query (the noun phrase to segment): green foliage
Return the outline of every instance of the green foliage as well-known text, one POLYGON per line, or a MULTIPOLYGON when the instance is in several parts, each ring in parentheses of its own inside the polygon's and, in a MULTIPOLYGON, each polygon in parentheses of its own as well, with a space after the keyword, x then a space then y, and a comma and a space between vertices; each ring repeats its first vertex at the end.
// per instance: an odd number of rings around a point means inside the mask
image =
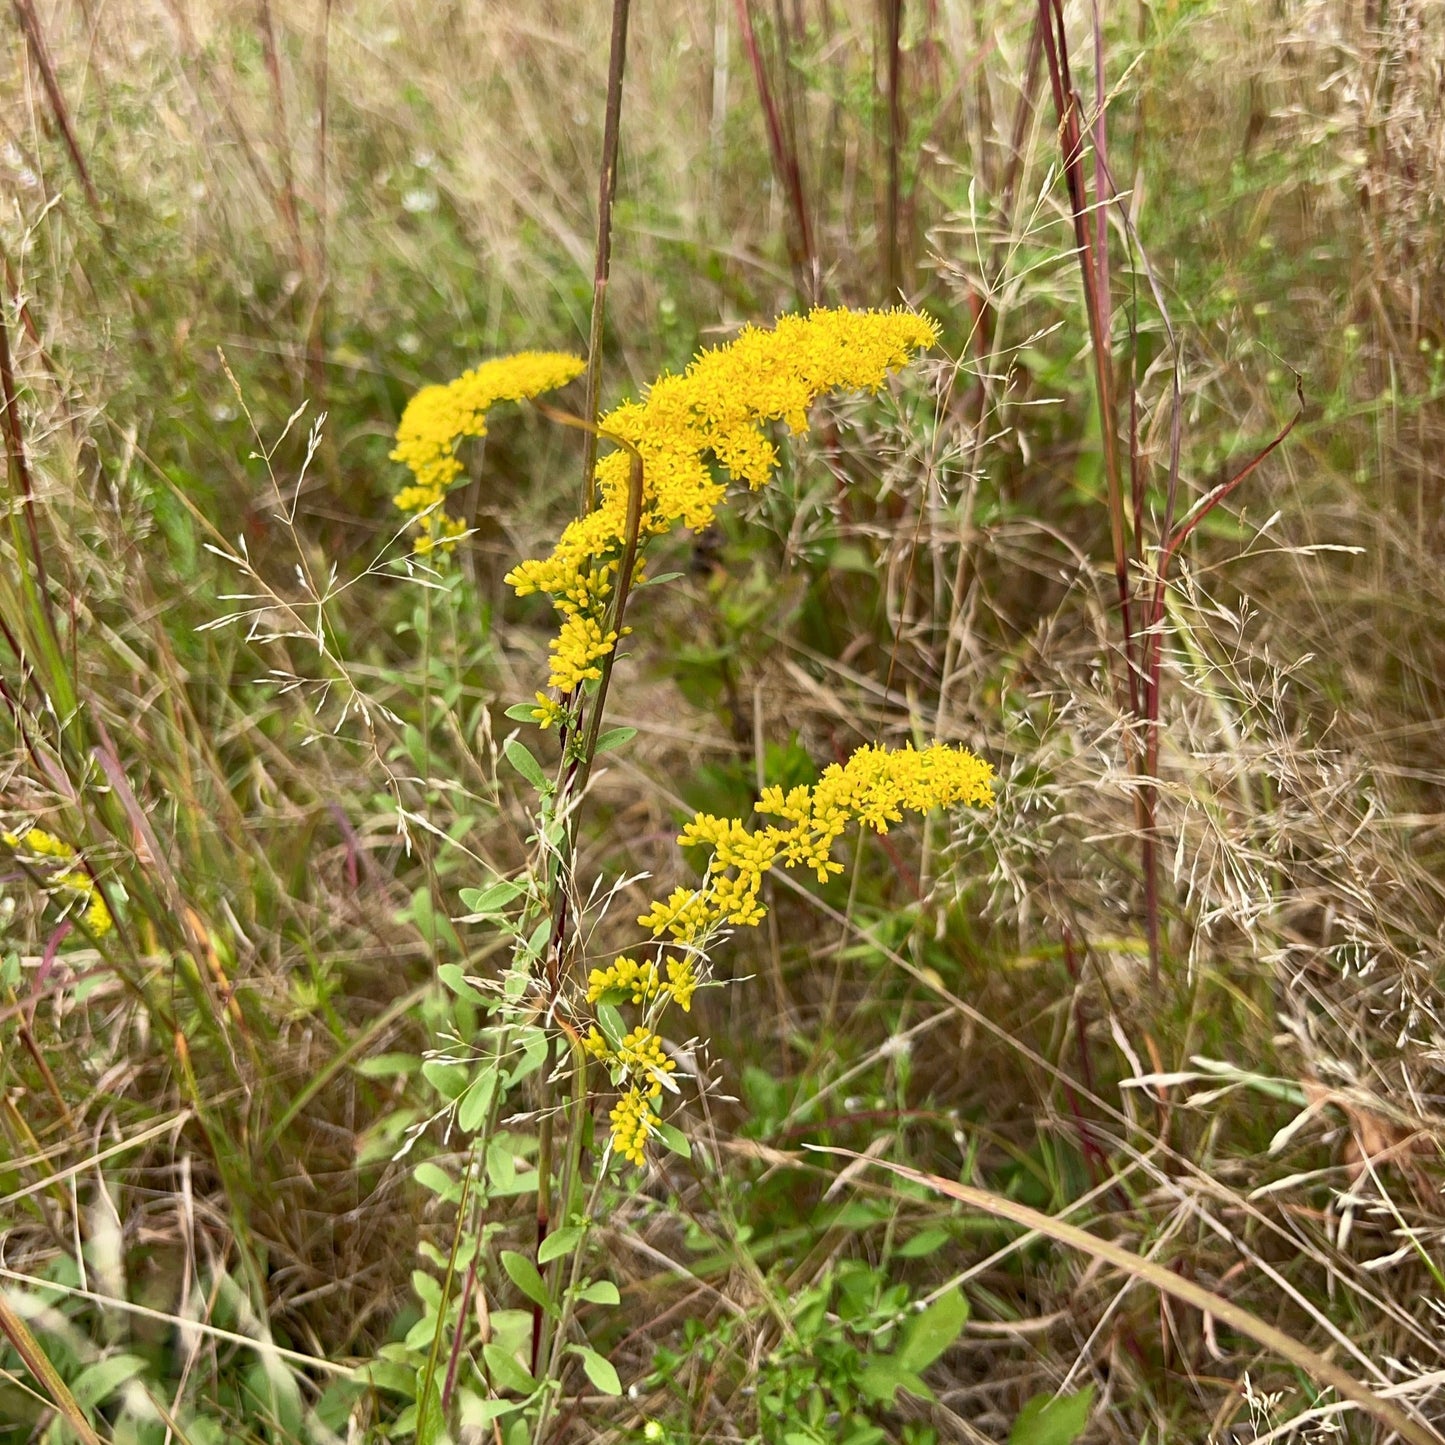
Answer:
MULTIPOLYGON (((912 1300, 907 1285, 889 1284, 879 1271, 857 1260, 832 1268, 818 1284, 793 1295, 775 1294, 771 1305, 781 1335, 743 1391, 751 1400, 745 1410, 735 1405, 734 1419, 748 1440, 875 1445, 890 1438, 890 1426, 898 1423, 891 1406, 899 1392, 925 1401, 934 1397, 921 1376, 956 1342, 969 1316, 967 1301, 954 1289, 926 1307, 912 1300)), ((688 1329, 686 1351, 656 1350, 652 1383, 683 1399, 688 1393, 686 1377, 729 1378, 740 1365, 736 1352, 746 1333, 743 1323, 733 1319, 710 1331, 688 1329)), ((686 1439, 685 1415, 672 1421, 660 1415, 656 1422, 671 1438, 686 1439)), ((934 1431, 913 1425, 901 1436, 913 1445, 933 1445, 934 1431)))
POLYGON ((1071 1445, 1082 1436, 1087 1426, 1094 1393, 1093 1386, 1087 1386, 1082 1390, 1059 1396, 1043 1394, 1030 1399, 1020 1412, 1010 1432, 1008 1445, 1071 1445))

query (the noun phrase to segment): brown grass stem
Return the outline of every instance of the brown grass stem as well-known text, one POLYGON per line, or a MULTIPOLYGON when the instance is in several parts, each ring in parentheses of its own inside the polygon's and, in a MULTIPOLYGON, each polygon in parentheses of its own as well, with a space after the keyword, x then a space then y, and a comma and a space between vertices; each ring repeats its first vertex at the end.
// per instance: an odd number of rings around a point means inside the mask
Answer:
MULTIPOLYGON (((36 517, 36 500, 33 480, 28 463, 9 338, 9 321, 0 302, 0 404, 3 408, 3 427, 9 488, 20 504, 30 542, 31 559, 39 584, 38 591, 49 619, 49 607, 46 573, 36 517)), ((18 564, 24 566, 23 557, 18 564)))
POLYGON ((32 0, 12 0, 12 4, 29 52, 40 74, 42 84, 73 167, 85 193, 87 202, 97 219, 103 219, 101 201, 78 141, 70 111, 59 83, 44 35, 32 0))
MULTIPOLYGON (((1062 0, 1040 0, 1040 22, 1059 130, 1060 147, 1083 283, 1099 415, 1114 568, 1122 616, 1131 704, 1137 712, 1137 684, 1132 662, 1134 650, 1122 480, 1118 443, 1110 296, 1103 288, 1108 279, 1107 260, 1101 261, 1083 167, 1085 145, 1080 100, 1071 75, 1062 0)), ((1101 133, 1104 122, 1101 114, 1095 121, 1095 134, 1101 133)), ((1103 207, 1101 197, 1095 196, 1094 207, 1103 207)))
POLYGON ((735 7, 744 48, 748 57, 763 114, 775 183, 781 187, 790 211, 792 224, 786 231, 786 244, 798 294, 812 303, 817 300, 819 277, 818 259, 795 138, 789 134, 759 43, 752 16, 751 0, 735 0, 735 7))
POLYGON ((887 167, 884 236, 884 304, 895 304, 903 282, 900 225, 900 176, 904 121, 901 93, 902 83, 902 50, 901 39, 903 0, 881 0, 884 24, 887 83, 887 130, 886 145, 887 167))
MULTIPOLYGON (((589 330, 583 418, 594 427, 600 412, 601 377, 607 288, 610 276, 612 237, 612 209, 616 191, 621 112, 626 56, 630 0, 614 0, 612 19, 599 184, 593 296, 589 330)), ((588 431, 584 437, 583 480, 584 513, 593 511, 598 438, 596 431, 588 431)))
POLYGON ((277 194, 282 217, 291 238, 298 269, 305 275, 310 271, 309 261, 300 226, 300 210, 295 180, 284 86, 270 0, 257 0, 257 20, 265 66, 271 90, 274 142, 281 179, 277 194))

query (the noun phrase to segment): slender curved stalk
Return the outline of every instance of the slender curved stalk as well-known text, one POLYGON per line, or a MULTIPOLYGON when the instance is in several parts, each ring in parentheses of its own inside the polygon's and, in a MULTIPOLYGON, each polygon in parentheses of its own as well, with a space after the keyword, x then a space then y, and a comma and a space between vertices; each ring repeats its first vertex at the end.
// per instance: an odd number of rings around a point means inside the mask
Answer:
MULTIPOLYGON (((477 1143, 474 1139, 462 1180, 462 1195, 458 1206, 457 1225, 441 1290, 441 1296, 436 1328, 418 1393, 417 1408, 417 1432, 420 1437, 429 1412, 434 1409, 444 1418, 441 1397, 436 1385, 436 1374, 445 1327, 446 1309, 455 1275, 457 1259, 462 1239, 466 1232, 465 1222, 477 1152, 477 1143)), ((465 1326, 459 1320, 459 1330, 465 1326)))

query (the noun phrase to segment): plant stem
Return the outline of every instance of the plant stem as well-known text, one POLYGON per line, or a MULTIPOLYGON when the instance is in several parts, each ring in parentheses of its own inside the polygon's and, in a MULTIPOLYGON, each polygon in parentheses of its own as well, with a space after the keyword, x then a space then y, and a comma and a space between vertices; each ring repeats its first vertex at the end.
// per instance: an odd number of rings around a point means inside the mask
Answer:
MULTIPOLYGON (((621 108, 630 0, 614 0, 599 188, 598 216, 593 300, 589 333, 585 390, 584 418, 594 426, 599 413, 606 291, 610 275, 613 200, 615 196, 621 108)), ((584 443, 584 513, 591 513, 595 504, 594 485, 598 438, 595 431, 588 431, 584 443)))
POLYGON ((900 95, 902 70, 901 33, 903 0, 883 0, 887 70, 887 112, 888 118, 884 277, 884 304, 896 304, 898 292, 902 284, 902 255, 899 231, 900 213, 900 155, 903 139, 903 120, 900 95))

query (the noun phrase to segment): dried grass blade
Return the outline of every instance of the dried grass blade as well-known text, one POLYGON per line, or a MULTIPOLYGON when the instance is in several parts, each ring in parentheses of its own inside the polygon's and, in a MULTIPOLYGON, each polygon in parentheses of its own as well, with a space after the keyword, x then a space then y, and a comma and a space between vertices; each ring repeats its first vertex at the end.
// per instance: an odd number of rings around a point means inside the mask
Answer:
POLYGON ((72 1393, 24 1321, 4 1294, 0 1291, 0 1333, 4 1334, 31 1374, 47 1393, 57 1409, 85 1445, 103 1445, 101 1438, 90 1425, 72 1393))

